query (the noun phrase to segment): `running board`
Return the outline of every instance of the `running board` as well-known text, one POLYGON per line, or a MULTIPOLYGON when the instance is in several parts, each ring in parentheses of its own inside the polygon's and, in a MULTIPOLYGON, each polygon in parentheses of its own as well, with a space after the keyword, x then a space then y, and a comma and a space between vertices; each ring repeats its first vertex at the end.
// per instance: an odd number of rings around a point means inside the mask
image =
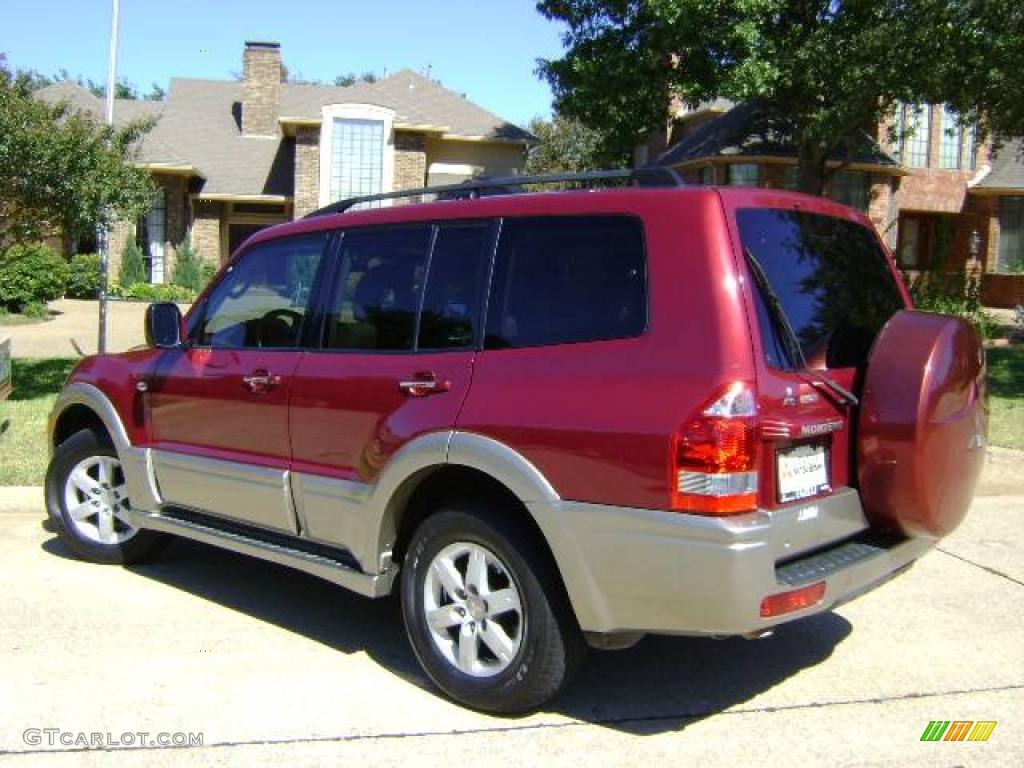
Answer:
POLYGON ((131 524, 136 527, 168 533, 265 560, 302 571, 334 583, 367 597, 382 597, 390 594, 398 568, 393 566, 386 572, 376 575, 366 574, 341 559, 341 552, 337 558, 306 551, 261 538, 257 530, 242 532, 234 525, 230 531, 206 522, 211 518, 203 515, 203 523, 156 511, 150 512, 132 509, 130 513, 131 524))

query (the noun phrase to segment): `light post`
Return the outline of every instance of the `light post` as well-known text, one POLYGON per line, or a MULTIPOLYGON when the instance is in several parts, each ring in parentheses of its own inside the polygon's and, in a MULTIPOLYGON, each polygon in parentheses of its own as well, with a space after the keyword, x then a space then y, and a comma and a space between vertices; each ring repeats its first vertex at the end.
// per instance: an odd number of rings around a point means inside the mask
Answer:
MULTIPOLYGON (((110 239, 106 224, 102 224, 99 235, 100 253, 100 278, 99 301, 98 353, 105 354, 107 345, 107 292, 109 272, 109 255, 110 239)), ((119 19, 119 0, 112 0, 112 15, 108 62, 108 73, 106 99, 106 125, 113 127, 114 101, 116 87, 116 65, 119 19)))

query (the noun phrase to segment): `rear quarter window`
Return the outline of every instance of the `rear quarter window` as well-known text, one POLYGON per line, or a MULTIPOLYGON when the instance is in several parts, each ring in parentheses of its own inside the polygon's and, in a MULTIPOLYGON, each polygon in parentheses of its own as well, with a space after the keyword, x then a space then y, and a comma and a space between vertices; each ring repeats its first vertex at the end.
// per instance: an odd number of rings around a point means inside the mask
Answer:
POLYGON ((510 219, 503 221, 488 309, 485 342, 486 349, 515 348, 625 338, 642 335, 647 323, 646 261, 641 221, 629 216, 581 216, 577 217, 537 217, 510 219))
MULTIPOLYGON (((809 364, 813 367, 846 367, 863 365, 878 332, 894 313, 904 308, 904 301, 875 233, 856 222, 818 214, 778 209, 741 209, 736 215, 742 245, 761 267, 809 364)), ((767 305, 767 299, 753 280, 758 319, 767 363, 779 369, 791 369, 798 364, 788 355, 767 305)))

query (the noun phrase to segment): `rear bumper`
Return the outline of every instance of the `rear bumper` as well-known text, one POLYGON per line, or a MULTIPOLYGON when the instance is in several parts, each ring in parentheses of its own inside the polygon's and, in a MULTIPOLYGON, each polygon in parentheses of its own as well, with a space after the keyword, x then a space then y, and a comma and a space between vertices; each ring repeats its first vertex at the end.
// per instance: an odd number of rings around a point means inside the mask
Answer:
POLYGON ((883 537, 872 534, 862 513, 857 492, 848 488, 824 499, 724 519, 570 502, 555 502, 547 510, 535 509, 534 514, 550 521, 544 527, 583 630, 598 633, 641 632, 672 634, 746 634, 829 609, 863 594, 905 569, 934 545, 933 539, 883 537), (822 601, 803 609, 768 618, 761 617, 761 601, 766 597, 823 581, 826 585, 822 601))

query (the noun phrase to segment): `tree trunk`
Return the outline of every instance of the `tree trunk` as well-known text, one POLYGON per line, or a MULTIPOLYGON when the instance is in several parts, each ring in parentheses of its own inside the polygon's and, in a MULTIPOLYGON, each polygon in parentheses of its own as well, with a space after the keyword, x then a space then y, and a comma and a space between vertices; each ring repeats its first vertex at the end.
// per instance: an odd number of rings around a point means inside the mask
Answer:
POLYGON ((797 175, 797 186, 799 191, 813 195, 823 195, 828 175, 827 171, 828 147, 820 142, 805 140, 799 144, 797 175))

